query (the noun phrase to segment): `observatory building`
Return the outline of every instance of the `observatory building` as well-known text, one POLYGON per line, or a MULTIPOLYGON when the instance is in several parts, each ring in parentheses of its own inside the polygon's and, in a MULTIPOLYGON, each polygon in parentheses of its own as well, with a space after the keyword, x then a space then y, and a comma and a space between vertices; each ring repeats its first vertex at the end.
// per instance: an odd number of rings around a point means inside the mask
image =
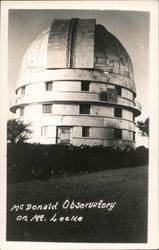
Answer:
POLYGON ((72 19, 55 19, 49 29, 41 33, 30 46, 25 53, 22 63, 16 89, 16 102, 10 108, 12 112, 16 113, 16 117, 27 122, 31 122, 31 129, 33 132, 29 141, 33 143, 54 144, 90 145, 101 145, 105 146, 116 145, 128 145, 134 148, 135 142, 135 117, 141 114, 141 109, 140 104, 135 101, 136 91, 134 80, 132 62, 126 50, 115 36, 106 30, 104 26, 97 24, 95 19, 82 19, 74 18, 72 19))

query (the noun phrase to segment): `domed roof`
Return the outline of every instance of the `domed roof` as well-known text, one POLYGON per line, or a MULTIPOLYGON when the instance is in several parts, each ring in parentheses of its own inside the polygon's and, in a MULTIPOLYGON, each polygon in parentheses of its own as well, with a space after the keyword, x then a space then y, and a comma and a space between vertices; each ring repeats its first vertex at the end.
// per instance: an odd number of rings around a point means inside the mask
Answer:
MULTIPOLYGON (((131 60, 126 50, 115 36, 106 30, 104 26, 100 25, 96 25, 95 19, 80 19, 75 18, 71 19, 55 19, 49 29, 41 33, 29 47, 24 55, 20 72, 20 78, 27 78, 27 76, 31 74, 48 70, 61 69, 88 69, 99 70, 102 72, 112 72, 121 76, 127 77, 133 81, 133 68, 131 60)), ((18 86, 23 85, 18 80, 18 86)))
POLYGON ((96 25, 95 34, 95 56, 96 60, 95 64, 95 68, 101 67, 101 69, 104 69, 106 65, 110 69, 112 66, 112 70, 116 73, 118 73, 125 76, 125 71, 133 81, 133 68, 131 60, 127 51, 116 37, 105 29, 105 27, 101 25, 96 25))
POLYGON ((44 31, 31 43, 31 44, 26 51, 23 57, 23 58, 20 71, 20 75, 22 75, 33 72, 34 71, 42 69, 46 69, 47 59, 47 48, 49 32, 49 29, 48 29, 44 31))

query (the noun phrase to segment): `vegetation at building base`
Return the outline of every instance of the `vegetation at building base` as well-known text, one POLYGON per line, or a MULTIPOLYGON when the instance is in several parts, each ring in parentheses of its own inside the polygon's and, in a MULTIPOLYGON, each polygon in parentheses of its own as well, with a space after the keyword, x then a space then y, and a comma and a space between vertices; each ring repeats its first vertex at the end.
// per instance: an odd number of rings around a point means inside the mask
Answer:
POLYGON ((112 169, 119 168, 125 168, 139 166, 148 164, 148 149, 143 146, 134 149, 127 147, 119 148, 121 147, 106 147, 96 146, 92 147, 88 146, 82 146, 80 147, 64 145, 38 145, 26 143, 19 144, 17 143, 8 143, 7 160, 8 183, 13 183, 33 180, 34 179, 45 180, 52 176, 56 177, 64 175, 80 174, 84 172, 94 172, 102 170, 112 169))
POLYGON ((18 119, 10 119, 9 121, 8 119, 7 126, 7 141, 11 143, 22 143, 28 140, 29 139, 32 132, 29 128, 30 124, 31 123, 25 123, 22 121, 18 119))

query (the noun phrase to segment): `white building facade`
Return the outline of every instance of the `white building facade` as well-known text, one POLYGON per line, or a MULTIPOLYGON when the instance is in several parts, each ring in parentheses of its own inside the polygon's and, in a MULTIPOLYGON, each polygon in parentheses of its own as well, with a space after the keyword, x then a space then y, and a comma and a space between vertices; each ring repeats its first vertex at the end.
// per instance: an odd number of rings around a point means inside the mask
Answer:
POLYGON ((49 29, 41 33, 29 47, 24 56, 17 84, 16 91, 17 98, 15 103, 11 107, 11 111, 15 113, 17 118, 21 119, 26 123, 31 122, 31 129, 33 132, 29 141, 33 143, 50 144, 70 144, 79 146, 83 144, 92 146, 97 145, 109 146, 114 145, 124 145, 135 146, 135 117, 141 114, 141 109, 140 104, 135 101, 136 91, 134 80, 132 62, 126 50, 118 40, 101 25, 96 25, 95 19, 79 19, 76 18, 67 20, 59 19, 55 19, 49 29))

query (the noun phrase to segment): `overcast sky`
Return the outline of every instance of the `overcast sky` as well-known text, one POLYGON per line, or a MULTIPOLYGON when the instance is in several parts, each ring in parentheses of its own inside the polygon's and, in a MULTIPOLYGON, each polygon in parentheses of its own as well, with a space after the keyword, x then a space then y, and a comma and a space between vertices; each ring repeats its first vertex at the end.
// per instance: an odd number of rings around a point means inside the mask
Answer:
MULTIPOLYGON (((9 90, 9 102, 15 98, 15 93, 16 83, 23 55, 30 44, 39 34, 50 26, 54 18, 70 18, 74 17, 85 18, 96 18, 96 23, 104 25, 107 30, 117 37, 129 53, 133 64, 134 72, 134 80, 136 84, 137 94, 136 100, 140 102, 142 106, 142 115, 136 119, 139 120, 144 120, 148 115, 148 92, 149 46, 149 16, 148 12, 120 11, 103 10, 103 11, 97 10, 9 10, 9 32, 8 36, 9 66, 9 74, 8 78, 9 90)), ((11 116, 10 111, 8 116, 11 116)))

